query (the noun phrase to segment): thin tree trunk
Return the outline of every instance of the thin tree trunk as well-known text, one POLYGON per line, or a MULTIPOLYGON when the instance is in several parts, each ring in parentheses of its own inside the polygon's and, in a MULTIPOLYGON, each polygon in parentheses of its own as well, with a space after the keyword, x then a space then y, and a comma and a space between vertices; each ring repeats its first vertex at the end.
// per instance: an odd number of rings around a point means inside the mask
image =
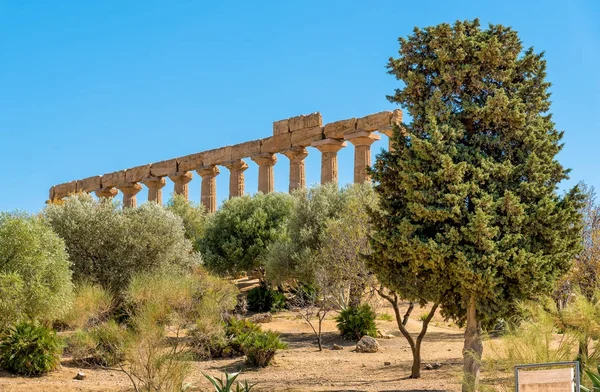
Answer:
POLYGON ((481 330, 481 322, 477 320, 476 311, 476 300, 474 296, 470 296, 467 312, 467 322, 465 334, 464 346, 463 350, 464 364, 463 370, 464 374, 462 389, 463 392, 476 392, 478 383, 483 349, 481 330))
POLYGON ((410 301, 409 306, 403 317, 402 323, 405 327, 414 308, 414 303, 410 301))

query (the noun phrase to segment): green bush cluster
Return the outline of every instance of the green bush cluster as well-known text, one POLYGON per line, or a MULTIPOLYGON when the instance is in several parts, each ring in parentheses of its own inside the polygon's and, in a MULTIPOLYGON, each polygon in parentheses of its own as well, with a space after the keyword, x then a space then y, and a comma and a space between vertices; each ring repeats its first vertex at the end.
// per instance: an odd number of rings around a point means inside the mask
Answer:
POLYGON ((122 361, 124 357, 124 342, 126 338, 126 330, 113 320, 107 322, 96 326, 88 330, 78 330, 68 341, 67 349, 72 355, 74 360, 78 362, 90 365, 111 366, 116 365, 122 361))
POLYGON ((287 348, 287 345, 281 341, 278 334, 272 331, 260 332, 250 333, 243 342, 241 346, 246 357, 246 361, 248 365, 256 367, 264 367, 268 366, 278 350, 287 348))
POLYGON ((247 295, 247 299, 248 309, 252 311, 263 312, 267 311, 276 312, 285 309, 287 306, 286 296, 281 292, 261 286, 250 289, 247 295))
POLYGON ((368 304, 364 304, 357 307, 349 307, 341 311, 339 315, 336 317, 337 327, 343 338, 358 340, 365 336, 370 336, 375 337, 377 332, 375 320, 376 318, 376 314, 368 304))
POLYGON ((9 372, 29 376, 40 375, 53 370, 58 366, 62 349, 62 342, 53 330, 44 326, 29 322, 21 322, 9 328, 0 338, 0 366, 9 372))

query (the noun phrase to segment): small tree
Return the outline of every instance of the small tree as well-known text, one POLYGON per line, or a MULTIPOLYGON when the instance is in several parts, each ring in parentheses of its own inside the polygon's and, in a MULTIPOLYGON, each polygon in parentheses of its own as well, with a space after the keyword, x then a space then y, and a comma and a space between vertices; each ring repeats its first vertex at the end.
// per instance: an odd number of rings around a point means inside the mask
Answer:
POLYGON ((543 56, 523 47, 516 31, 499 25, 492 25, 484 31, 477 20, 417 29, 409 37, 400 39, 399 57, 389 61, 389 71, 405 84, 389 99, 407 109, 413 120, 395 131, 392 141, 395 151, 380 153, 372 172, 380 198, 381 212, 373 214, 375 255, 370 262, 381 281, 400 287, 409 273, 433 284, 430 288, 444 294, 439 298, 443 314, 466 325, 464 352, 464 391, 476 390, 483 347, 481 337, 481 329, 515 313, 515 300, 530 298, 549 292, 558 277, 566 272, 580 245, 579 191, 575 188, 562 197, 557 196, 557 184, 567 177, 567 172, 555 158, 561 148, 562 133, 556 130, 549 114, 550 103, 543 56))
POLYGON ((20 321, 32 320, 51 321, 66 313, 71 305, 73 286, 71 280, 70 266, 64 243, 41 218, 19 213, 0 213, 0 330, 20 321))
POLYGON ((208 269, 215 273, 236 275, 250 271, 262 265, 267 250, 270 245, 285 235, 285 226, 291 212, 293 202, 291 196, 281 193, 264 194, 260 193, 253 196, 238 197, 227 200, 216 213, 209 217, 204 236, 199 242, 199 248, 202 252, 205 263, 208 269))
POLYGON ((99 285, 114 292, 122 292, 134 274, 141 271, 149 271, 165 267, 187 268, 199 262, 199 256, 193 252, 192 245, 185 237, 181 219, 155 203, 146 203, 139 208, 122 210, 115 204, 108 200, 95 201, 90 195, 77 195, 67 198, 62 205, 50 205, 45 208, 44 215, 54 230, 65 242, 68 253, 72 263, 73 277, 76 282, 88 282, 99 285))

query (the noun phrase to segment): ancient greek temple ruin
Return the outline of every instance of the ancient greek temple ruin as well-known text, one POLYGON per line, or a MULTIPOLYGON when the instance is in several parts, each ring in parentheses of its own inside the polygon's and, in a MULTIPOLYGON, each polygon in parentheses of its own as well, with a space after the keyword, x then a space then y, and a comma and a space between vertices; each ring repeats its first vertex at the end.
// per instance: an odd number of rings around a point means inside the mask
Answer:
POLYGON ((246 160, 250 159, 258 165, 258 192, 268 193, 274 190, 274 166, 278 160, 276 154, 281 154, 289 159, 289 191, 305 187, 305 159, 312 147, 321 153, 321 184, 338 181, 337 153, 350 142, 354 147, 354 182, 359 183, 369 181, 366 168, 371 165, 371 145, 381 138, 377 132, 392 136, 393 125, 402 122, 402 112, 397 110, 377 113, 360 118, 354 118, 333 122, 323 126, 321 113, 298 116, 273 122, 273 136, 175 158, 52 186, 50 190, 48 203, 54 203, 74 193, 94 193, 98 197, 112 198, 122 193, 124 207, 136 207, 136 194, 142 190, 142 184, 148 188, 148 200, 162 204, 162 191, 168 179, 174 183, 174 193, 188 198, 188 187, 196 172, 201 179, 201 202, 211 213, 217 209, 216 181, 222 166, 230 171, 229 197, 242 196, 245 190, 244 172, 248 167, 246 160))

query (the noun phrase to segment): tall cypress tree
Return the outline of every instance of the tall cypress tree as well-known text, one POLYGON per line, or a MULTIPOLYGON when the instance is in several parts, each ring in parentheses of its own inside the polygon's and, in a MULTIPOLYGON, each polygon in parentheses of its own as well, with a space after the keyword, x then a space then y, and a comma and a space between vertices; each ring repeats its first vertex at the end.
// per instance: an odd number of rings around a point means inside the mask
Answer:
POLYGON ((578 211, 582 198, 576 187, 562 196, 557 195, 557 186, 569 173, 555 158, 561 149, 562 132, 557 131, 549 113, 550 105, 543 53, 535 53, 533 49, 524 50, 516 31, 500 25, 490 25, 486 30, 475 20, 415 29, 412 35, 400 39, 399 57, 389 60, 388 71, 405 84, 388 100, 400 104, 411 116, 413 121, 397 128, 392 141, 394 151, 380 153, 372 171, 382 209, 371 212, 374 228, 371 240, 373 254, 368 263, 380 280, 399 293, 414 293, 415 283, 427 288, 423 280, 435 281, 435 294, 443 293, 440 306, 443 315, 465 325, 463 392, 476 390, 482 351, 481 330, 514 313, 516 300, 534 298, 550 291, 555 280, 567 271, 574 256, 580 249, 580 217, 578 211))

